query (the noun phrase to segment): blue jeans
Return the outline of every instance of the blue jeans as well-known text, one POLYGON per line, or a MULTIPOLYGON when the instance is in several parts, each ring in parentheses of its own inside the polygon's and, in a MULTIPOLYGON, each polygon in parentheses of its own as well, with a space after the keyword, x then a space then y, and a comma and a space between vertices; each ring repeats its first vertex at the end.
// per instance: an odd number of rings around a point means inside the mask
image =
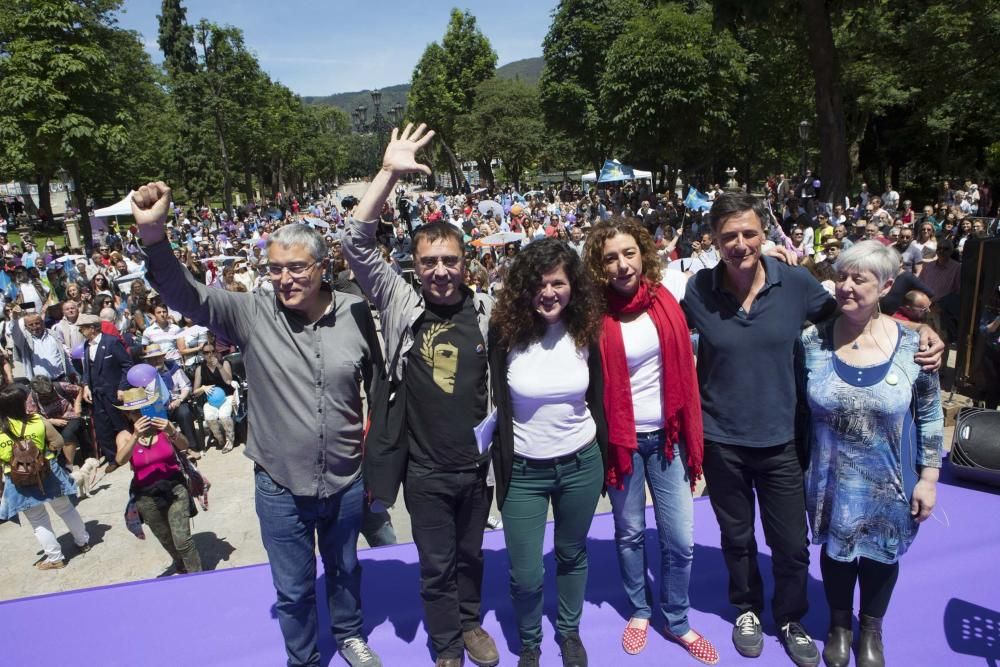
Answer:
POLYGON ((362 517, 363 485, 360 477, 336 495, 326 498, 293 495, 258 467, 255 473, 255 501, 263 544, 267 552, 277 596, 276 613, 285 643, 289 667, 320 666, 320 656, 317 645, 316 574, 315 549, 317 538, 326 576, 326 594, 333 635, 339 644, 352 637, 360 637, 362 629, 361 600, 361 568, 357 556, 357 543, 362 517))
POLYGON ((688 473, 681 449, 676 443, 673 447, 673 459, 668 462, 664 450, 664 431, 637 433, 638 449, 632 455, 633 474, 625 479, 623 489, 608 488, 615 522, 615 535, 621 574, 626 593, 633 607, 632 618, 650 619, 652 615, 652 593, 646 579, 647 565, 644 541, 645 533, 645 490, 647 482, 651 489, 661 557, 660 590, 660 607, 669 631, 678 637, 688 633, 689 584, 693 554, 693 500, 688 473))

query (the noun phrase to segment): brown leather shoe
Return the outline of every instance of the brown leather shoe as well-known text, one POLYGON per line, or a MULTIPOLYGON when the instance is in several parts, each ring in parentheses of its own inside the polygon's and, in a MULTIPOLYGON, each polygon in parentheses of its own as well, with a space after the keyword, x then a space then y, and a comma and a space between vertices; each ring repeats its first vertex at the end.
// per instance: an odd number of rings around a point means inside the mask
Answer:
POLYGON ((52 561, 44 560, 35 565, 36 568, 40 570, 46 570, 63 569, 65 566, 65 560, 52 561))
POLYGON ((462 667, 464 662, 464 657, 438 657, 435 662, 435 667, 462 667))
POLYGON ((480 667, 493 667, 499 663, 499 654, 495 643, 491 636, 480 626, 475 629, 463 632, 463 639, 467 653, 471 662, 480 667))

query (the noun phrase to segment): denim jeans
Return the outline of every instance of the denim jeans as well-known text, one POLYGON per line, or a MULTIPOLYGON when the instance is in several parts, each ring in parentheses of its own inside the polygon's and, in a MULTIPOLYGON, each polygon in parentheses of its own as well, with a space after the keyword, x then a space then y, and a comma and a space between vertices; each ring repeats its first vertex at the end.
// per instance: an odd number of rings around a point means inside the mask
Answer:
POLYGON ((522 649, 538 647, 542 639, 543 593, 543 544, 548 508, 551 501, 554 521, 554 549, 558 597, 557 632, 562 637, 579 630, 588 572, 587 536, 601 491, 604 477, 604 467, 600 450, 596 443, 587 446, 566 461, 530 460, 515 455, 508 491, 502 509, 505 541, 510 562, 511 595, 518 626, 522 649))
POLYGON ((673 460, 668 461, 664 451, 664 431, 637 434, 638 448, 632 455, 633 473, 624 480, 624 489, 608 488, 615 522, 615 536, 621 574, 626 593, 633 608, 632 618, 652 619, 652 593, 646 577, 647 563, 644 540, 646 527, 645 514, 646 483, 651 490, 660 552, 660 608, 669 631, 677 637, 688 633, 689 585, 693 554, 693 500, 687 468, 680 446, 673 444, 673 460))
POLYGON ((337 494, 328 498, 294 495, 278 484, 262 469, 257 466, 255 474, 255 501, 263 544, 267 552, 277 597, 276 612, 285 643, 289 667, 320 666, 320 655, 317 648, 316 571, 315 550, 317 539, 326 577, 326 593, 333 634, 339 645, 351 637, 360 637, 362 629, 361 600, 361 568, 357 556, 357 543, 362 518, 363 485, 360 477, 337 494))

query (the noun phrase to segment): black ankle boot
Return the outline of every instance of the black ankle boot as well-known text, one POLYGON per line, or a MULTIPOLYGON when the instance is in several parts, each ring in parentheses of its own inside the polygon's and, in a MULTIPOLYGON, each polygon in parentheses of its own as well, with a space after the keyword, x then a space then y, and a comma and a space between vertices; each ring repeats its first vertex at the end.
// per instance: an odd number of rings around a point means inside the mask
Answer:
POLYGON ((860 632, 856 660, 857 667, 885 667, 882 636, 882 619, 860 614, 860 632))
POLYGON ((823 659, 827 667, 845 667, 849 666, 853 635, 852 628, 853 614, 852 610, 830 610, 830 627, 823 651, 823 659))

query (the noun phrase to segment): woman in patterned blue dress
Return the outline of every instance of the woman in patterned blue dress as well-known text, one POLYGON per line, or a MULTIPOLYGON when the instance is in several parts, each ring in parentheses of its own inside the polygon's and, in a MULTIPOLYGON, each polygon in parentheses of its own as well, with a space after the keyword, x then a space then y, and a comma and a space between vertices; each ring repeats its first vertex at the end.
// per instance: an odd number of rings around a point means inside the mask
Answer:
POLYGON ((836 297, 841 311, 835 319, 803 331, 804 377, 809 411, 810 461, 805 487, 813 543, 822 545, 821 566, 826 595, 831 611, 831 628, 822 656, 829 667, 846 666, 850 658, 854 590, 860 584, 860 633, 856 664, 860 667, 884 666, 880 627, 898 576, 898 560, 914 540, 919 525, 933 510, 941 458, 943 421, 937 372, 926 372, 912 360, 919 344, 919 335, 879 312, 878 299, 887 293, 899 268, 899 253, 873 240, 856 244, 837 259, 836 297))

